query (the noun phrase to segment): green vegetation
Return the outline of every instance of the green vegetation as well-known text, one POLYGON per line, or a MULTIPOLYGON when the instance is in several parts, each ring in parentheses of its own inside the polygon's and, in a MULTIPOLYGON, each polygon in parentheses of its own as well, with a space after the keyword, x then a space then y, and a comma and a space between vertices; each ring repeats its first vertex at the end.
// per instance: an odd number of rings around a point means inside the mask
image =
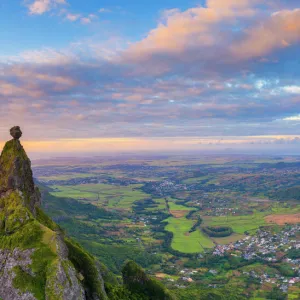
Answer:
POLYGON ((71 262, 72 262, 76 269, 81 271, 84 278, 83 280, 86 289, 89 293, 88 297, 91 298, 95 296, 99 297, 101 299, 105 299, 104 292, 102 285, 102 280, 99 276, 99 271, 97 268, 97 263, 94 257, 90 255, 85 251, 76 243, 69 239, 65 239, 69 252, 69 258, 71 262))
MULTIPOLYGON (((300 206, 291 198, 279 199, 273 196, 279 191, 285 191, 291 187, 300 185, 300 174, 297 168, 299 164, 296 157, 282 158, 285 164, 279 164, 277 159, 246 157, 186 157, 138 158, 116 161, 109 158, 104 161, 87 164, 77 161, 66 166, 53 167, 50 172, 46 166, 38 169, 41 179, 52 178, 46 189, 52 194, 44 195, 44 207, 60 226, 94 256, 109 267, 111 271, 120 277, 123 264, 128 259, 136 261, 150 274, 156 277, 180 299, 266 299, 274 284, 270 283, 262 284, 260 279, 246 274, 254 272, 260 275, 267 274, 273 281, 273 276, 290 276, 295 275, 289 265, 279 260, 282 256, 297 260, 298 254, 294 247, 288 252, 285 246, 278 250, 279 261, 275 263, 255 260, 255 256, 245 259, 239 250, 233 250, 222 254, 222 245, 232 243, 244 238, 248 235, 255 235, 258 229, 274 228, 274 234, 281 231, 282 226, 276 224, 272 217, 299 213, 300 206), (212 255, 213 251, 220 251, 218 255, 212 255), (219 248, 213 249, 217 243, 219 248)), ((109 299, 148 300, 146 294, 109 281, 105 278, 105 288, 109 299)), ((284 294, 293 300, 299 291, 295 285, 284 294)), ((272 258, 272 254, 266 254, 265 259, 272 258)), ((290 237, 297 240, 299 236, 290 237)))
POLYGON ((137 264, 132 261, 130 261, 123 267, 122 271, 123 281, 128 290, 134 293, 139 295, 146 296, 146 299, 153 300, 170 300, 175 299, 167 290, 162 284, 146 275, 143 269, 138 266, 137 264))
POLYGON ((299 201, 300 199, 300 186, 296 186, 286 189, 282 189, 278 191, 276 191, 276 193, 271 194, 272 197, 276 199, 283 200, 294 200, 292 199, 299 201))
POLYGON ((187 211, 187 212, 193 210, 193 208, 184 206, 183 205, 179 205, 173 202, 169 201, 168 204, 169 204, 169 208, 170 210, 187 211))
POLYGON ((216 227, 221 226, 230 226, 234 232, 241 234, 243 234, 246 232, 254 232, 261 226, 267 225, 264 219, 265 215, 264 213, 256 213, 252 215, 238 216, 229 216, 211 217, 207 217, 203 218, 204 220, 204 226, 212 226, 216 227))
POLYGON ((194 220, 189 220, 185 218, 167 218, 168 225, 164 229, 173 233, 172 248, 178 251, 185 253, 192 253, 203 252, 207 248, 212 248, 214 243, 199 230, 189 233, 190 230, 194 224, 194 220))
POLYGON ((207 226, 202 228, 203 232, 207 234, 208 236, 213 237, 225 237, 230 236, 233 232, 232 228, 227 226, 222 226, 224 227, 218 226, 220 227, 215 227, 207 226))
POLYGON ((58 197, 71 198, 81 200, 87 200, 91 201, 96 205, 104 205, 113 208, 130 209, 135 201, 147 198, 148 195, 137 189, 141 187, 141 185, 136 184, 122 187, 118 186, 113 186, 105 184, 81 184, 83 185, 71 186, 53 186, 53 190, 54 190, 51 194, 58 197))

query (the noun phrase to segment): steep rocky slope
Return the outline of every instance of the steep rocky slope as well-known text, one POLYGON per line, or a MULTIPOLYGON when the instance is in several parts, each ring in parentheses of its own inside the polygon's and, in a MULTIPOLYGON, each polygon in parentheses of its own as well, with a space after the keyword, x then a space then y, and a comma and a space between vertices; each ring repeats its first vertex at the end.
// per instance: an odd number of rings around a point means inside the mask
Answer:
POLYGON ((165 287, 155 280, 151 278, 137 265, 133 262, 128 262, 123 268, 123 280, 124 284, 120 284, 108 269, 87 252, 78 244, 66 236, 56 223, 51 220, 41 209, 41 195, 33 180, 31 163, 19 140, 22 135, 20 128, 16 126, 10 130, 13 139, 6 143, 0 157, 0 300, 130 300, 170 300, 175 299, 165 287))
POLYGON ((34 185, 30 161, 19 140, 22 134, 20 128, 14 127, 11 131, 13 139, 7 142, 0 157, 0 298, 5 300, 38 299, 57 300, 62 299, 69 300, 92 299, 107 299, 99 263, 78 245, 65 237, 59 227, 43 213, 40 207, 41 199, 39 191, 34 185))

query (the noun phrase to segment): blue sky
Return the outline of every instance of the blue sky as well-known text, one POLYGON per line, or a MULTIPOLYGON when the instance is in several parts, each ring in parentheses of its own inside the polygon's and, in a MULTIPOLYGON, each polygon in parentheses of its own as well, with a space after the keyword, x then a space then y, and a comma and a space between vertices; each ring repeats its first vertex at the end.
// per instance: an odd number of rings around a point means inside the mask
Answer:
POLYGON ((0 6, 0 113, 0 140, 7 140, 7 129, 16 122, 26 130, 25 139, 37 147, 37 141, 52 143, 70 143, 70 137, 76 143, 95 139, 95 151, 103 146, 130 150, 138 145, 143 145, 142 149, 200 149, 209 145, 219 147, 238 146, 263 148, 285 145, 286 149, 297 145, 300 130, 300 5, 294 0, 214 0, 192 1, 172 0, 159 1, 33 0, 2 0, 0 6))
POLYGON ((0 31, 0 40, 6 42, 2 44, 1 53, 6 55, 14 53, 18 54, 21 50, 35 49, 39 47, 64 47, 71 43, 90 36, 104 34, 103 38, 107 39, 109 34, 125 36, 131 40, 138 40, 152 28, 155 27, 162 11, 176 7, 186 9, 195 4, 201 2, 191 1, 168 0, 162 1, 138 1, 134 0, 124 1, 117 0, 103 1, 92 0, 84 1, 75 0, 56 7, 42 14, 32 14, 28 13, 28 5, 35 1, 9 0, 2 0, 0 6, 0 26, 5 29, 0 31), (67 10, 68 13, 73 15, 80 14, 84 17, 94 13, 98 18, 89 26, 81 26, 76 22, 68 22, 61 10, 67 10))

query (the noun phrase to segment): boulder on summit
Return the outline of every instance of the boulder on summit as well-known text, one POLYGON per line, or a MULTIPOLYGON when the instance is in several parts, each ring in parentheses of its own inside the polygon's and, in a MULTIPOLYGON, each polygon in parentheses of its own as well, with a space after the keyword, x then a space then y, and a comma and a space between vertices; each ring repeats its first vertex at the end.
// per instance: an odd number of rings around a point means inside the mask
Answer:
POLYGON ((20 139, 22 135, 22 132, 19 126, 15 126, 11 128, 10 131, 10 135, 15 139, 20 139))

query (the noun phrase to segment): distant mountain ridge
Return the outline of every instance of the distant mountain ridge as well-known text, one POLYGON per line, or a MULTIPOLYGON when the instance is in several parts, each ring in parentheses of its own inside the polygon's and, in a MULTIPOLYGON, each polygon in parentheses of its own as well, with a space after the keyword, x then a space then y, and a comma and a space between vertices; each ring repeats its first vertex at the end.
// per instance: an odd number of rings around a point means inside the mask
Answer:
POLYGON ((124 285, 120 284, 107 268, 77 244, 66 236, 57 224, 52 221, 41 209, 41 195, 33 180, 30 160, 27 155, 19 140, 22 135, 21 129, 17 126, 11 129, 12 140, 8 141, 4 147, 0 159, 0 299, 7 300, 102 300, 110 299, 115 300, 121 299, 136 300, 144 299, 165 300, 175 299, 162 285, 146 275, 144 271, 133 262, 129 262, 125 265, 123 275, 124 285))

